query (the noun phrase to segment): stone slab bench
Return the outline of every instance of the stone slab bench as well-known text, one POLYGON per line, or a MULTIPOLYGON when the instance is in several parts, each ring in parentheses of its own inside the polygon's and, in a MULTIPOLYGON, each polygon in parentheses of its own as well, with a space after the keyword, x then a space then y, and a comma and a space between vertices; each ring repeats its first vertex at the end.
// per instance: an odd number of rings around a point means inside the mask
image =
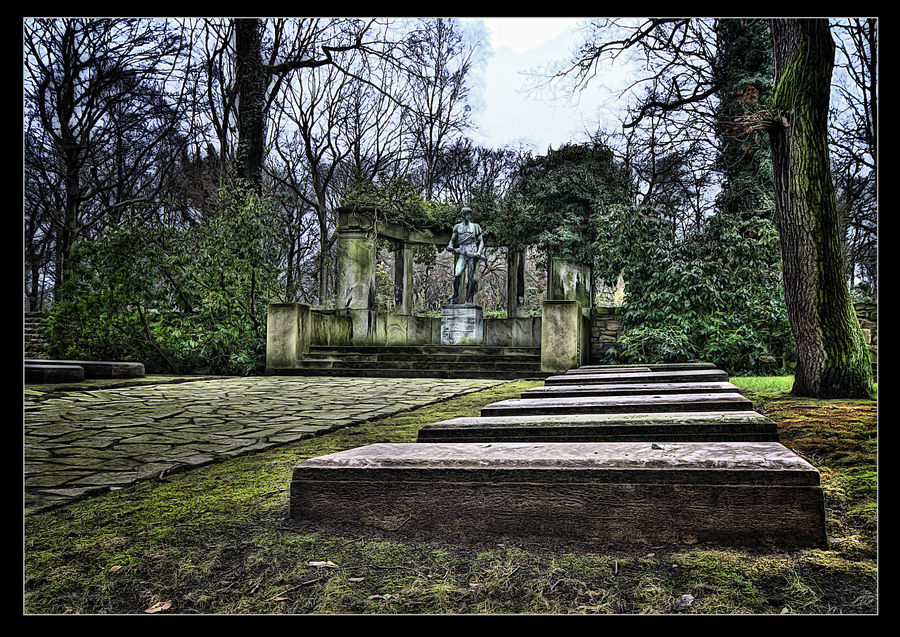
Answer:
POLYGON ((680 383, 620 383, 581 385, 566 385, 537 387, 525 390, 521 394, 522 398, 601 396, 651 395, 681 394, 698 393, 702 394, 721 393, 738 393, 738 388, 730 382, 710 382, 704 383, 682 382, 680 383))
POLYGON ((26 383, 49 383, 72 382, 82 382, 85 378, 85 370, 81 366, 68 364, 64 365, 40 362, 28 362, 26 361, 24 365, 24 378, 26 383))
POLYGON ((652 446, 648 443, 381 443, 310 459, 295 467, 291 484, 290 515, 299 521, 360 524, 381 529, 500 536, 546 536, 618 542, 748 544, 819 546, 825 545, 824 505, 818 470, 780 444, 763 442, 675 443, 652 446))
POLYGON ((724 371, 716 369, 702 369, 698 370, 663 371, 623 372, 609 371, 597 374, 562 374, 549 377, 545 379, 545 386, 568 385, 582 385, 616 383, 645 383, 649 382, 662 383, 693 382, 727 382, 729 378, 724 371))
POLYGON ((143 363, 137 362, 111 361, 93 361, 25 359, 26 368, 30 365, 76 366, 82 368, 84 372, 83 378, 140 378, 145 376, 145 368, 143 363))
POLYGON ((731 412, 693 412, 508 416, 457 418, 429 424, 418 431, 418 442, 540 442, 616 442, 637 441, 660 442, 779 441, 776 423, 755 411, 735 411, 731 412))
MULTIPOLYGON (((702 362, 696 362, 694 363, 655 363, 639 366, 654 371, 673 371, 697 369, 716 369, 716 365, 712 363, 702 362)), ((618 371, 627 371, 633 369, 635 365, 620 364, 622 365, 588 365, 568 370, 565 374, 592 374, 609 370, 618 371)))
POLYGON ((651 412, 742 411, 753 410, 752 401, 738 393, 716 393, 698 394, 667 394, 612 396, 600 396, 565 398, 529 398, 509 399, 490 404, 482 408, 481 416, 580 414, 651 412))

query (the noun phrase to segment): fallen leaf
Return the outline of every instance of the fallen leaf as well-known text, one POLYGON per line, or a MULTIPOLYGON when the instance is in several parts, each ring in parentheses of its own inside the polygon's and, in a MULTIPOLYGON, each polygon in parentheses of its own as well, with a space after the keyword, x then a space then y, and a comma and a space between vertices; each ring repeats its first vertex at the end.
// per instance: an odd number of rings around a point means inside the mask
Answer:
POLYGON ((283 597, 276 597, 271 600, 273 601, 285 601, 289 598, 283 597))
POLYGON ((784 607, 780 612, 780 614, 789 614, 790 612, 788 608, 786 607, 784 607))
POLYGON ((115 572, 121 569, 122 567, 122 565, 113 565, 109 570, 109 572, 115 572))
POLYGON ((372 595, 367 598, 369 600, 380 599, 385 600, 395 598, 399 598, 399 595, 395 594, 385 594, 381 595, 372 595))
POLYGON ((361 582, 365 580, 365 577, 352 577, 347 580, 350 582, 356 583, 361 582))
POLYGON ((690 607, 694 600, 693 596, 689 594, 685 594, 676 599, 674 605, 674 609, 679 611, 690 607))
POLYGON ((158 602, 154 604, 143 612, 147 613, 154 613, 161 612, 167 610, 173 606, 173 600, 168 600, 164 602, 158 602))
POLYGON ((308 562, 308 566, 319 568, 341 568, 334 563, 330 561, 312 561, 308 562))

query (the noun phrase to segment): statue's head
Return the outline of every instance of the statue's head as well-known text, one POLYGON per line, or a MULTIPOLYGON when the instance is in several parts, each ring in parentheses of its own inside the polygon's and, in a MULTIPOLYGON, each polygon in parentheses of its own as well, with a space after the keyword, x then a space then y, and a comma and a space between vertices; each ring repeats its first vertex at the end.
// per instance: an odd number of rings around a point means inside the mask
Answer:
POLYGON ((461 217, 467 222, 471 219, 472 213, 472 209, 468 207, 463 207, 461 210, 461 217))

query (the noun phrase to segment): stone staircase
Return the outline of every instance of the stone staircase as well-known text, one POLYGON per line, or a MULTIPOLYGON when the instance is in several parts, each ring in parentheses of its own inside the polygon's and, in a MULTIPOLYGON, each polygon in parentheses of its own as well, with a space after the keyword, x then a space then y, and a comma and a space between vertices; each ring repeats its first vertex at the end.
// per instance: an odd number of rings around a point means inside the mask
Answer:
POLYGON ((313 345, 295 368, 266 370, 269 374, 319 376, 406 377, 512 379, 526 378, 535 379, 544 378, 550 374, 540 370, 540 347, 526 347, 443 345, 383 346, 317 346, 313 345))
POLYGON ((295 468, 291 484, 290 515, 301 521, 361 525, 392 531, 489 536, 561 537, 619 544, 695 544, 810 547, 826 546, 824 499, 817 469, 779 442, 776 424, 753 410, 752 403, 729 382, 718 380, 724 373, 710 365, 693 365, 679 375, 675 366, 588 366, 546 378, 544 387, 524 391, 521 397, 486 405, 478 417, 447 420, 422 426, 416 443, 379 443, 307 460, 295 468), (634 387, 653 385, 673 391, 634 393, 634 387), (568 395, 571 387, 581 387, 580 395, 568 395), (720 391, 708 392, 711 381, 720 391))

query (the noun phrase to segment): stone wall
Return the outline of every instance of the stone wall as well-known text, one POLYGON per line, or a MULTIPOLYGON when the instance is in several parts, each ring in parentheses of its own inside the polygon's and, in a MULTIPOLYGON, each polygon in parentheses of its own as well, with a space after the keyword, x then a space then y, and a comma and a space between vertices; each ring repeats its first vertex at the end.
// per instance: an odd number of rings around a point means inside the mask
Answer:
POLYGON ((595 362, 601 360, 607 350, 615 344, 624 334, 623 326, 616 307, 596 307, 591 315, 590 352, 591 361, 595 362))
POLYGON ((877 372, 877 305, 873 303, 864 303, 860 302, 854 304, 858 320, 868 347, 873 367, 873 372, 877 372))
POLYGON ((25 312, 23 322, 24 332, 23 336, 24 354, 24 359, 34 359, 44 357, 46 347, 43 339, 41 322, 45 315, 41 312, 25 312))

